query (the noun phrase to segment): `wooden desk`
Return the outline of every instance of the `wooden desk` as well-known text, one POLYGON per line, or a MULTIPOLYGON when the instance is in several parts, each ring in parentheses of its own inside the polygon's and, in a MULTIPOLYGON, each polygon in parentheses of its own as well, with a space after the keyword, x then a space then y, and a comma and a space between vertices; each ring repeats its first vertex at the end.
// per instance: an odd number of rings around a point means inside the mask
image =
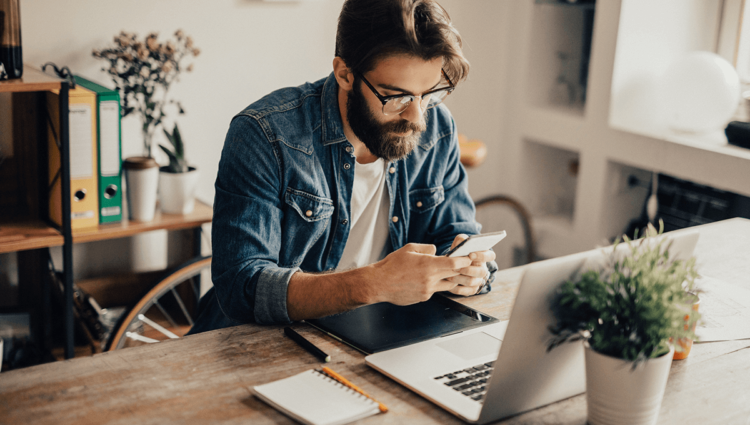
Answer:
MULTIPOLYGON (((197 423, 247 424, 288 423, 292 421, 253 396, 247 388, 320 366, 316 359, 283 335, 281 327, 245 325, 156 344, 39 366, 0 374, 0 423, 66 424, 197 423)), ((659 419, 659 424, 748 424, 750 420, 750 340, 695 345, 687 360, 673 363, 659 419)), ((366 366, 362 354, 304 325, 295 328, 333 357, 331 366, 389 407, 389 413, 364 419, 361 423, 376 424, 432 424, 459 423, 457 418, 366 366)), ((696 251, 703 274, 750 287, 750 220, 734 219, 697 228, 701 235, 696 251)), ((502 421, 507 424, 584 424, 586 420, 586 400, 581 395, 502 421)), ((502 319, 507 319, 522 271, 511 269, 501 272, 491 294, 467 299, 465 303, 502 319)))

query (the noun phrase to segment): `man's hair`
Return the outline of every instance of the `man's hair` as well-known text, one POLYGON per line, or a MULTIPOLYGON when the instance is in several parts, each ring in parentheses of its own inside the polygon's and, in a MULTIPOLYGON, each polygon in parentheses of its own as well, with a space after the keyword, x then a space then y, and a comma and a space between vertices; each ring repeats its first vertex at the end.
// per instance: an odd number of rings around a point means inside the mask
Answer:
POLYGON ((454 84, 466 79, 469 71, 469 64, 462 52, 460 34, 452 25, 447 11, 434 0, 345 0, 338 21, 335 55, 342 58, 348 67, 354 71, 363 74, 375 68, 379 61, 388 57, 401 54, 409 55, 428 61, 439 57, 443 57, 443 69, 454 84))

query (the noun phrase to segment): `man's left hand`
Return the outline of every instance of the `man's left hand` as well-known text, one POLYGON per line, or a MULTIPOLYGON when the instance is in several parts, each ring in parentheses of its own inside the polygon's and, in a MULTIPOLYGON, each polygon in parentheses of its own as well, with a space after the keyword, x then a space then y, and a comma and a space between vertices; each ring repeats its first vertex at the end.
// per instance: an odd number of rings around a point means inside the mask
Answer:
MULTIPOLYGON (((488 250, 471 253, 469 257, 472 261, 471 265, 467 267, 457 270, 461 274, 447 279, 457 284, 450 292, 457 295, 469 296, 477 294, 484 285, 489 274, 487 266, 487 262, 494 261, 496 257, 493 251, 488 250)), ((451 249, 469 237, 464 234, 458 234, 455 238, 452 244, 451 249)))

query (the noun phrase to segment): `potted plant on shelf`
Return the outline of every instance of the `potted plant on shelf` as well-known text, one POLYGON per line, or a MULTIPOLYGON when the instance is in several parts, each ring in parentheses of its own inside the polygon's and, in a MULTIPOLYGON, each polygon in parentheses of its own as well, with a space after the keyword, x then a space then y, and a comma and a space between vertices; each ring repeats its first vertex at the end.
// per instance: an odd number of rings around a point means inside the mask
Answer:
POLYGON ((193 211, 195 197, 194 195, 199 175, 197 169, 188 165, 184 155, 184 146, 178 126, 176 123, 171 134, 164 129, 164 133, 170 143, 170 147, 160 144, 159 146, 167 155, 169 159, 169 165, 159 168, 159 195, 161 210, 166 213, 175 214, 187 214, 193 211))
POLYGON ((157 195, 158 171, 159 165, 153 158, 153 143, 154 137, 170 109, 175 110, 179 114, 184 114, 184 109, 181 103, 169 98, 169 90, 182 71, 192 71, 192 63, 185 67, 184 60, 191 56, 198 56, 200 52, 190 36, 186 36, 181 29, 174 33, 173 38, 162 43, 158 41, 158 34, 153 32, 140 40, 135 33, 122 32, 114 38, 114 46, 93 51, 93 56, 108 62, 103 70, 109 73, 121 96, 122 107, 121 114, 123 118, 133 113, 139 114, 141 121, 141 134, 143 145, 143 156, 126 158, 123 164, 127 189, 127 200, 131 219, 139 221, 149 221, 153 219, 157 195))
POLYGON ((691 308, 695 298, 695 257, 683 262, 669 256, 670 241, 662 234, 663 223, 658 231, 650 224, 642 239, 630 240, 624 236, 624 246, 615 245, 604 264, 596 269, 590 269, 561 285, 553 299, 552 308, 557 324, 550 330, 554 336, 549 345, 550 350, 563 343, 584 340, 586 369, 588 423, 593 425, 618 423, 641 424, 652 424, 656 423, 675 348, 671 341, 681 338, 695 339, 693 324, 700 318, 699 313, 691 308))

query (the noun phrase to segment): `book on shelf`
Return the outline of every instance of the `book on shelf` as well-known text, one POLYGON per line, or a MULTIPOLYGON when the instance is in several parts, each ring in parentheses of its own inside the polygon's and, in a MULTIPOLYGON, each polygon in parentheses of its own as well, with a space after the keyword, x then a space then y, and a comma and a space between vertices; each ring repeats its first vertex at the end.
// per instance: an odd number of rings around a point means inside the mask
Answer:
MULTIPOLYGON (((96 93, 79 85, 69 91, 69 150, 71 213, 71 229, 93 227, 99 224, 98 178, 97 129, 97 102, 96 93)), ((61 158, 61 135, 59 125, 59 90, 47 92, 49 155, 49 184, 50 188, 49 209, 50 219, 62 227, 62 207, 61 186, 62 178, 60 156, 61 158)))
POLYGON ((98 184, 99 218, 99 223, 103 224, 107 223, 118 222, 122 220, 122 175, 120 101, 120 96, 118 91, 106 87, 76 75, 76 83, 96 93, 97 101, 97 128, 98 168, 97 172, 98 184))

